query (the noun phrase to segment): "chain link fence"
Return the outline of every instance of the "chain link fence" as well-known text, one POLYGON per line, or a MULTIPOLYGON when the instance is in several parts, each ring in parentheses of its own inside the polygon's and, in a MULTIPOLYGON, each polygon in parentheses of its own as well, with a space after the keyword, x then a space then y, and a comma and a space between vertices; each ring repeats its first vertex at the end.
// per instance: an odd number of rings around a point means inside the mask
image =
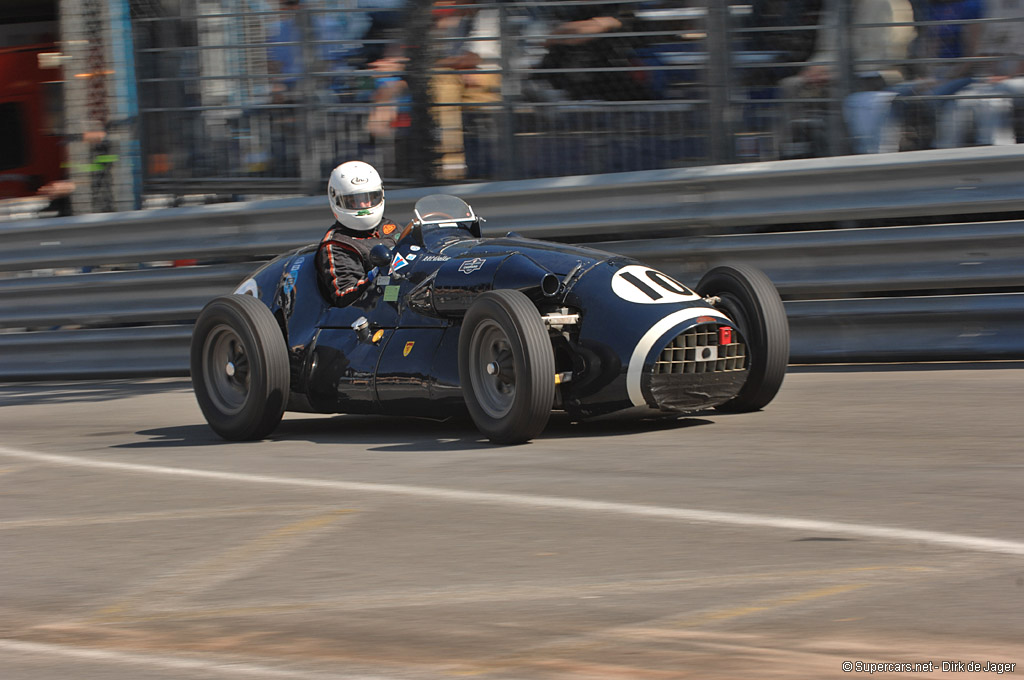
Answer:
POLYGON ((148 192, 256 194, 318 192, 333 165, 355 157, 377 165, 390 185, 549 177, 778 159, 1016 142, 1024 83, 1016 55, 1024 54, 1024 10, 1010 0, 882 0, 754 0, 744 3, 721 0, 623 0, 619 2, 456 0, 176 0, 172 2, 132 2, 145 187, 148 192))

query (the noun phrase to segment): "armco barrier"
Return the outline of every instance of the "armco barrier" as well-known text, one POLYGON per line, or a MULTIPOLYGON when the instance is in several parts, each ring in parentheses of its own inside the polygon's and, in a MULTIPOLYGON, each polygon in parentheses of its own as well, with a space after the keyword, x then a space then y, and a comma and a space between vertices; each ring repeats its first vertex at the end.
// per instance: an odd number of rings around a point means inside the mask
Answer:
MULTIPOLYGON (((793 336, 792 362, 1024 359, 1024 221, 849 229, 801 230, 820 223, 867 218, 1005 212, 1024 209, 1024 152, 1012 147, 796 161, 410 190, 388 193, 388 214, 404 220, 417 197, 440 190, 465 197, 485 219, 487 236, 513 230, 525 236, 584 243, 646 261, 692 284, 715 263, 743 261, 764 269, 784 294, 793 336), (789 223, 805 225, 789 232, 776 226, 789 223), (773 233, 743 233, 773 225, 773 233)), ((136 377, 186 374, 191 321, 209 298, 228 292, 262 259, 318 239, 329 223, 323 198, 307 198, 2 224, 0 227, 0 293, 0 380, 136 377), (103 265, 135 266, 180 258, 233 262, 179 268, 157 267, 52 276, 24 276, 32 270, 103 265)))
MULTIPOLYGON (((956 291, 963 294, 1024 287, 1024 222, 1009 222, 695 237, 600 242, 591 245, 607 251, 623 254, 653 265, 692 285, 711 267, 725 262, 743 262, 763 269, 787 299, 814 299, 909 291, 956 291)), ((5 327, 163 323, 192 319, 206 301, 235 287, 257 265, 251 262, 205 266, 149 269, 0 280, 0 322, 5 327)))
MULTIPOLYGON (((526 236, 573 242, 740 232, 756 227, 909 216, 989 213, 1024 209, 1024 147, 990 147, 775 162, 470 185, 388 192, 387 214, 404 222, 418 197, 441 190, 462 196, 486 219, 485 234, 499 234, 512 229, 526 236)), ((0 224, 0 271, 88 265, 106 265, 187 258, 202 259, 274 254, 319 239, 331 221, 323 197, 315 197, 81 217, 0 224)))
POLYGON ((923 226, 837 229, 797 232, 667 238, 593 243, 595 247, 635 258, 659 268, 685 282, 695 285, 701 274, 719 263, 742 262, 762 269, 786 298, 852 297, 863 294, 891 294, 906 291, 939 291, 982 292, 1012 288, 1024 291, 1024 221, 1004 221, 923 226))
POLYGON ((195 318, 198 310, 211 298, 226 291, 230 292, 256 265, 250 262, 223 265, 149 269, 56 276, 17 278, 0 280, 0 319, 5 327, 43 328, 53 326, 84 325, 92 326, 188 322, 195 318))
MULTIPOLYGON (((1003 360, 1024 358, 1024 293, 979 295, 852 299, 817 301, 793 301, 784 303, 791 326, 791 364, 1003 360)), ((179 376, 187 375, 191 325, 166 326, 17 333, 0 336, 0 375, 6 381, 179 376)))

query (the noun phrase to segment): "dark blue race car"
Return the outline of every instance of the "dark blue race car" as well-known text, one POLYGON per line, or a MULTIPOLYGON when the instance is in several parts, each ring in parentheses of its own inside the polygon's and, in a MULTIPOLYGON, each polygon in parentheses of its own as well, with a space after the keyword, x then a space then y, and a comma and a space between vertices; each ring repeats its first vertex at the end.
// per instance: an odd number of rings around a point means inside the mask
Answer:
POLYGON ((482 433, 495 443, 521 443, 541 434, 553 409, 579 420, 629 411, 639 414, 677 414, 703 410, 756 411, 770 402, 782 383, 789 358, 789 330, 778 291, 760 271, 744 266, 718 266, 705 274, 694 290, 635 260, 599 251, 517 237, 481 238, 479 219, 462 199, 438 194, 422 198, 393 251, 379 245, 370 255, 379 274, 358 301, 345 308, 331 307, 315 272, 316 244, 285 254, 261 267, 233 293, 208 302, 195 323, 191 349, 191 373, 197 400, 211 428, 228 440, 264 438, 278 425, 284 411, 447 417, 466 409, 482 433))

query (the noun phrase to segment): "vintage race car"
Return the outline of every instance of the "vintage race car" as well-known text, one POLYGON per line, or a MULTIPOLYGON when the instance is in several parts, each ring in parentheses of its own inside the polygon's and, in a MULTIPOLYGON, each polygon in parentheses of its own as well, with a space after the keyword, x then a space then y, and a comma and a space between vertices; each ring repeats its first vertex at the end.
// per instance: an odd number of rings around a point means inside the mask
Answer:
POLYGON ((341 308, 330 305, 315 270, 315 244, 290 252, 262 266, 231 295, 217 297, 205 306, 195 323, 191 347, 191 376, 199 405, 211 428, 229 441, 263 438, 276 428, 284 411, 447 417, 466 410, 481 432, 494 443, 521 443, 540 435, 554 409, 580 420, 616 413, 677 414, 704 410, 755 411, 769 403, 781 386, 789 358, 789 329, 776 287, 760 271, 744 266, 718 266, 705 274, 694 291, 667 275, 631 259, 596 250, 523 238, 511 233, 501 238, 481 238, 480 221, 468 204, 453 196, 436 194, 422 198, 393 250, 378 245, 370 254, 379 274, 357 302, 341 308))

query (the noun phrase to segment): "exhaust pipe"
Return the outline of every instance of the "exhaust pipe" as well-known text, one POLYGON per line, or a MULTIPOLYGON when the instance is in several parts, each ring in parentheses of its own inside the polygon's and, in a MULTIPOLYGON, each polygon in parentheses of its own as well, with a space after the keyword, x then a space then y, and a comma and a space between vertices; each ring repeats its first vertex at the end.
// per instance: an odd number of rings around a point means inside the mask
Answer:
POLYGON ((442 265, 433 282, 431 300, 434 311, 445 316, 462 316, 475 299, 482 293, 496 289, 512 289, 519 290, 536 303, 557 296, 561 291, 561 282, 557 276, 528 257, 518 252, 508 256, 451 260, 442 265))

